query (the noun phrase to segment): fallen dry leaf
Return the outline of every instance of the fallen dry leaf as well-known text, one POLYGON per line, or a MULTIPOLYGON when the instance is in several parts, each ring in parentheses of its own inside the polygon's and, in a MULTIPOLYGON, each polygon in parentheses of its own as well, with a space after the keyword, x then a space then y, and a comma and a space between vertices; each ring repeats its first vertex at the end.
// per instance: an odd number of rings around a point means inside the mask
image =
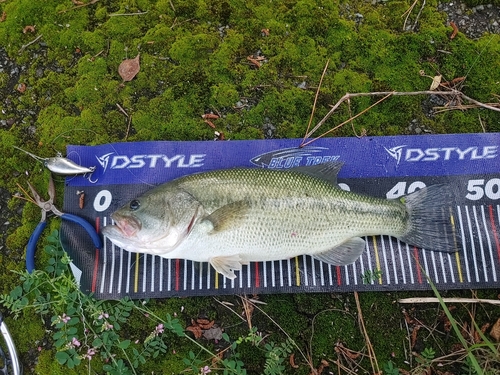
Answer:
POLYGON ((0 18, 0 22, 4 22, 6 20, 6 16, 7 16, 5 11, 3 11, 1 16, 0 18))
POLYGON ((436 76, 435 76, 429 90, 432 91, 436 90, 439 86, 441 82, 442 76, 440 75, 436 76))
POLYGON ((207 114, 203 114, 202 117, 204 119, 218 119, 219 117, 219 115, 212 113, 205 113, 207 114))
POLYGON ((289 362, 291 367, 294 368, 299 368, 299 367, 295 362, 295 355, 296 354, 292 353, 289 358, 289 362))
POLYGON ((140 69, 140 61, 139 63, 140 54, 139 54, 133 59, 129 59, 122 61, 122 62, 119 66, 118 70, 119 74, 123 80, 125 82, 130 81, 136 76, 140 69))
POLYGON ((29 33, 27 32, 34 33, 35 31, 35 26, 34 26, 29 25, 24 27, 23 32, 24 34, 29 33))
POLYGON ((500 317, 496 322, 491 329, 490 334, 490 335, 496 342, 500 342, 500 317))
POLYGON ((196 320, 197 325, 203 330, 207 330, 211 328, 214 324, 214 322, 213 320, 211 321, 207 319, 204 319, 200 318, 196 320))
POLYGON ((450 34, 450 39, 454 39, 458 33, 459 31, 458 27, 457 26, 454 22, 450 22, 450 26, 452 27, 453 31, 451 35, 450 34))
POLYGON ((24 93, 25 92, 27 87, 25 83, 21 83, 17 85, 16 90, 20 92, 20 93, 24 93))
POLYGON ((215 129, 216 127, 214 123, 207 119, 204 119, 204 122, 208 124, 211 128, 215 129))
POLYGON ((188 326, 190 327, 186 327, 186 331, 192 332, 195 338, 197 339, 201 338, 203 333, 201 328, 198 326, 188 326))

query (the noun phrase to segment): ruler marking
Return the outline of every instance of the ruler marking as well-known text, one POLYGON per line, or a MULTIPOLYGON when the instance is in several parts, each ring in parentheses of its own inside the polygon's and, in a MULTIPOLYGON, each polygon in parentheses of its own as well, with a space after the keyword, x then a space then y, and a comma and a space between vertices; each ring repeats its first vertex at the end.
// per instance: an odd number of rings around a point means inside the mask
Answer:
POLYGON ((211 284, 211 268, 212 268, 210 263, 207 263, 207 290, 210 290, 212 285, 211 284))
POLYGON ((160 256, 159 262, 160 260, 159 273, 159 291, 162 292, 163 290, 164 269, 163 260, 165 258, 161 257, 160 256))
POLYGON ((299 270, 298 257, 295 257, 295 270, 296 282, 296 286, 300 286, 300 275, 299 270))
MULTIPOLYGON (((372 236, 373 245, 376 264, 376 271, 381 271, 381 268, 379 255, 377 242, 375 236, 372 236)), ((382 275, 379 273, 378 281, 381 286, 382 283, 382 275)))
POLYGON ((263 277, 264 288, 266 288, 268 287, 267 278, 267 263, 269 262, 264 261, 263 263, 262 261, 263 271, 262 269, 263 277))
POLYGON ((468 206, 465 206, 466 217, 469 230, 469 237, 471 241, 471 245, 473 262, 473 267, 476 279, 476 281, 479 281, 479 273, 476 255, 476 250, 474 242, 474 238, 472 225, 471 218, 469 211, 468 206))
POLYGON ((144 293, 146 292, 147 276, 147 262, 148 254, 143 254, 143 266, 142 285, 142 292, 144 293))
POLYGON ((394 279, 395 284, 399 284, 399 278, 397 273, 397 269, 396 258, 394 250, 393 242, 391 237, 389 237, 389 244, 391 257, 392 261, 392 264, 394 279))
POLYGON ((139 274, 140 256, 140 254, 139 253, 135 253, 135 258, 134 277, 134 293, 136 293, 138 292, 139 274))
POLYGON ((198 290, 203 290, 203 266, 205 262, 199 262, 199 275, 198 290))
POLYGON ((425 273, 429 278, 431 277, 428 265, 427 258, 427 251, 424 249, 422 249, 421 254, 422 252, 422 256, 424 267, 425 273))
POLYGON ((413 247, 413 253, 416 265, 417 276, 417 280, 419 284, 422 284, 421 264, 420 262, 418 249, 417 247, 413 247))
POLYGON ((430 252, 431 258, 431 259, 434 271, 435 279, 435 281, 434 281, 436 284, 439 283, 439 279, 437 269, 436 261, 435 256, 435 252, 433 251, 430 252))
MULTIPOLYGON (((315 263, 314 258, 310 257, 311 265, 311 270, 313 286, 316 286, 316 267, 315 263)), ((304 258, 304 264, 307 264, 305 263, 306 257, 304 257, 304 258)))
MULTIPOLYGON (((345 283, 346 285, 350 285, 349 273, 348 268, 350 266, 346 265, 344 266, 345 278, 345 283)), ((323 262, 320 262, 320 266, 322 263, 323 262)), ((322 272, 322 268, 321 266, 321 270, 322 272)), ((323 281, 323 276, 322 279, 323 281)))
MULTIPOLYGON (((275 263, 273 260, 271 263, 271 272, 272 276, 271 283, 272 287, 274 288, 276 284, 276 278, 275 263)), ((282 273, 280 276, 282 277, 282 273)))
MULTIPOLYGON (((100 292, 102 295, 104 292, 104 287, 106 278, 107 260, 107 241, 105 241, 103 247, 103 259, 101 279, 100 292)), ((107 224, 106 219, 108 218, 104 217, 104 226, 108 225, 107 224)))
POLYGON ((172 278, 171 267, 171 259, 169 259, 167 260, 168 264, 168 269, 167 274, 168 272, 167 285, 167 290, 170 291, 171 291, 171 282, 172 278))
POLYGON ((399 257, 400 265, 402 280, 402 281, 405 286, 407 284, 406 275, 406 271, 404 263, 402 251, 401 247, 401 243, 398 239, 397 242, 397 246, 399 257))
POLYGON ((127 265, 127 279, 126 290, 126 294, 129 294, 130 288, 131 277, 132 261, 132 253, 127 251, 127 258, 128 256, 127 265))
POLYGON ((151 292, 154 292, 155 290, 155 266, 156 256, 154 255, 152 255, 151 264, 151 280, 150 278, 151 286, 151 292))
MULTIPOLYGON (((468 259, 467 252, 465 237, 465 232, 462 215, 461 211, 460 206, 457 206, 458 217, 459 221, 461 234, 462 242, 463 254, 466 271, 466 281, 470 283, 471 279, 469 267, 469 263, 468 259)), ((456 257, 457 262, 459 261, 459 257, 456 257)), ((460 276, 461 282, 463 282, 463 278, 461 277, 460 276)), ((460 265, 460 262, 456 264, 460 265)), ((458 273, 461 274, 461 272, 458 273)))
POLYGON ((444 283, 447 284, 446 269, 444 261, 443 254, 444 253, 440 252, 439 253, 441 268, 441 272, 443 280, 444 283))
POLYGON ((247 287, 250 288, 251 286, 251 263, 249 263, 246 265, 247 281, 247 287))
MULTIPOLYGON (((283 265, 283 261, 279 261, 279 265, 280 281, 280 287, 283 287, 284 285, 284 280, 283 265)), ((290 273, 288 276, 288 281, 290 284, 290 273)), ((289 263, 289 260, 286 261, 289 263)))
POLYGON ((195 288, 196 279, 195 274, 195 269, 196 263, 192 261, 191 264, 191 290, 194 290, 195 288))
MULTIPOLYGON (((309 286, 308 274, 307 269, 307 260, 305 255, 303 255, 302 257, 304 272, 303 270, 304 276, 304 284, 305 286, 309 286)), ((297 266, 298 264, 298 256, 297 258, 297 266)))
POLYGON ((324 265, 322 261, 319 262, 320 268, 320 282, 321 286, 323 286, 325 285, 324 270, 324 265))
POLYGON ((329 285, 332 286, 333 286, 333 280, 332 269, 332 265, 330 264, 328 264, 329 281, 329 285))
POLYGON ((114 277, 115 279, 115 274, 114 276, 115 270, 115 257, 116 259, 115 252, 115 246, 113 243, 111 246, 111 257, 112 255, 111 263, 111 267, 109 281, 109 288, 108 293, 111 294, 112 294, 113 286, 115 282, 114 277))
MULTIPOLYGON (((480 206, 481 212, 481 216, 483 221, 483 225, 485 229, 486 240, 488 247, 490 257, 489 262, 490 260, 489 264, 491 267, 493 281, 497 282, 496 271, 492 243, 490 238, 489 231, 486 229, 488 228, 485 210, 483 205, 480 206)), ((490 223, 494 226, 494 222, 490 223)), ((486 268, 486 263, 485 265, 485 270, 486 268)))
POLYGON ((119 248, 119 258, 120 256, 119 265, 119 270, 118 279, 117 292, 118 294, 122 294, 121 293, 123 278, 123 262, 124 252, 122 248, 119 248))
POLYGON ((495 262, 493 258, 493 249, 491 243, 490 236, 488 232, 488 225, 486 222, 486 215, 484 211, 484 207, 482 204, 479 208, 481 213, 481 218, 483 223, 484 232, 486 240, 486 244, 488 247, 488 252, 490 256, 489 262, 486 263, 486 254, 483 254, 483 264, 485 281, 488 282, 488 263, 491 267, 492 275, 496 282, 496 277, 495 262))
MULTIPOLYGON (((390 275, 388 264, 386 247, 385 245, 384 236, 380 236, 380 241, 382 249, 382 253, 384 262, 385 271, 387 283, 387 285, 390 285, 391 284, 391 280, 390 275)), ((389 240, 390 242, 390 237, 389 240)))
MULTIPOLYGON (((479 246, 483 271, 483 274, 486 282, 488 281, 487 268, 487 266, 485 256, 485 251, 483 242, 482 237, 481 235, 478 236, 479 242, 479 246)), ((478 218, 478 214, 476 208, 476 206, 471 207, 473 208, 474 221, 477 229, 477 233, 481 233, 481 226, 478 218)))

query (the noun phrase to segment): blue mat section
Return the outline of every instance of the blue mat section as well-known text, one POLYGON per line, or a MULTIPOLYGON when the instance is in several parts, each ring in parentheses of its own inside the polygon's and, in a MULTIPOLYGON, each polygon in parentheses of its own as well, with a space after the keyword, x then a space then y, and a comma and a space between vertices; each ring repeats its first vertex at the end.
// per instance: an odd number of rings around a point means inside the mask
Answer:
POLYGON ((462 238, 463 249, 455 254, 445 254, 414 248, 387 236, 365 238, 367 245, 365 253, 351 266, 334 267, 305 256, 281 261, 254 263, 246 266, 236 280, 231 281, 218 274, 207 264, 182 260, 168 260, 161 257, 127 252, 105 239, 103 249, 95 250, 84 232, 70 223, 63 222, 61 232, 64 247, 73 260, 75 274, 80 275, 81 290, 94 293, 97 298, 112 299, 124 297, 142 298, 247 293, 282 293, 366 290, 413 290, 430 288, 424 274, 429 275, 440 289, 477 288, 497 287, 500 276, 500 148, 500 133, 478 134, 345 138, 323 138, 304 148, 298 148, 300 139, 208 142, 150 142, 120 143, 95 146, 68 146, 67 157, 84 166, 97 166, 92 176, 82 176, 66 179, 64 211, 84 217, 99 229, 110 223, 110 214, 124 203, 159 184, 187 174, 235 166, 280 169, 317 164, 336 159, 345 163, 339 175, 339 185, 344 189, 379 197, 396 198, 427 185, 446 183, 452 187, 454 200, 451 210, 457 235, 462 238), (85 195, 83 209, 81 197, 81 190, 85 195))

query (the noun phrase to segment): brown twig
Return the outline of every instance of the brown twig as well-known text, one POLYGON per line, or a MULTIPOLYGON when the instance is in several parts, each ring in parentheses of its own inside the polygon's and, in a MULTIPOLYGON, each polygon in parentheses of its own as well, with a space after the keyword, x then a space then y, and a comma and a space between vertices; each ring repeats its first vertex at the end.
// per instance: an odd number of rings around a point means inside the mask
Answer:
POLYGON ((355 290, 354 295, 358 313, 358 318, 361 328, 362 333, 365 339, 365 342, 367 346, 368 354, 369 359, 374 373, 379 374, 381 369, 379 368, 376 356, 365 326, 358 294, 355 290))
POLYGON ((33 40, 26 44, 21 46, 20 51, 19 49, 18 54, 20 54, 29 46, 37 42, 43 35, 41 34, 38 36, 33 40))
POLYGON ((85 4, 77 5, 73 7, 68 9, 62 10, 58 12, 59 14, 67 12, 73 10, 77 9, 94 4, 100 0, 91 0, 90 2, 85 4))
MULTIPOLYGON (((360 116, 392 95, 393 93, 389 92, 387 95, 359 113, 345 121, 333 128, 325 132, 319 136, 307 142, 303 143, 298 147, 303 147, 311 143, 337 129, 349 122, 360 116)), ((331 116, 331 115, 341 102, 339 101, 321 121, 316 125, 314 129, 307 134, 304 139, 308 138, 325 122, 327 118, 331 116)), ((350 94, 346 94, 341 100, 342 102, 351 98, 350 94)))
MULTIPOLYGON (((346 93, 330 110, 318 123, 312 130, 305 135, 302 142, 298 147, 301 148, 332 132, 361 115, 390 96, 407 96, 430 95, 434 95, 448 97, 457 97, 468 101, 476 105, 476 106, 500 112, 500 109, 490 104, 486 104, 469 97, 458 90, 450 87, 447 91, 435 91, 431 90, 408 92, 399 92, 395 91, 389 92, 378 92, 356 93, 346 93), (304 142, 305 139, 310 138, 315 131, 327 121, 343 102, 355 97, 360 97, 382 96, 386 96, 374 104, 352 117, 321 135, 307 142, 304 142)), ((464 106, 460 106, 461 109, 464 106)))
MULTIPOLYGON (((442 298, 443 302, 448 303, 487 303, 496 305, 500 305, 500 300, 481 299, 471 298, 442 298)), ((396 302, 401 303, 409 303, 413 304, 418 303, 439 303, 439 299, 434 297, 415 297, 413 298, 408 298, 400 299, 396 302)))
MULTIPOLYGON (((322 83, 324 76, 326 73, 329 63, 329 58, 326 63, 320 79, 320 81, 316 91, 315 97, 310 117, 307 128, 306 133, 307 134, 309 130, 312 123, 317 101, 322 83)), ((304 136, 303 142, 305 141, 305 137, 304 136)))
POLYGON ((110 17, 119 16, 130 16, 143 15, 148 13, 148 11, 144 11, 146 12, 127 13, 114 13, 109 15, 110 17))
MULTIPOLYGON (((410 15, 412 12, 418 1, 419 0, 415 0, 409 8, 403 13, 401 17, 405 16, 406 14, 405 20, 403 26, 403 30, 406 31, 406 25, 410 15)), ((416 17, 413 25, 411 28, 412 31, 414 31, 416 27, 421 14, 426 3, 426 0, 424 0, 416 17)))
POLYGON ((18 183, 16 183, 16 184, 20 190, 24 193, 25 196, 17 195, 13 195, 14 198, 25 200, 34 204, 37 205, 37 203, 34 198, 32 198, 26 190, 18 183))
POLYGON ((127 140, 130 130, 132 118, 132 116, 127 113, 117 102, 116 105, 118 107, 119 111, 123 113, 126 117, 128 121, 127 122, 127 128, 125 137, 125 141, 127 140))

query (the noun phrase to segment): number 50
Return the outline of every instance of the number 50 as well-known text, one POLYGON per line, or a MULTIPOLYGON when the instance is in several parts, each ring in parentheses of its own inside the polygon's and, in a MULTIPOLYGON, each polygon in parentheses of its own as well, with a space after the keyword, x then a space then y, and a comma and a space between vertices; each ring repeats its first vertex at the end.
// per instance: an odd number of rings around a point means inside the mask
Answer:
POLYGON ((485 179, 479 179, 469 180, 467 187, 468 193, 466 196, 467 199, 472 200, 481 200, 486 194, 486 197, 493 200, 500 199, 500 178, 494 178, 489 180, 485 183, 485 179))

